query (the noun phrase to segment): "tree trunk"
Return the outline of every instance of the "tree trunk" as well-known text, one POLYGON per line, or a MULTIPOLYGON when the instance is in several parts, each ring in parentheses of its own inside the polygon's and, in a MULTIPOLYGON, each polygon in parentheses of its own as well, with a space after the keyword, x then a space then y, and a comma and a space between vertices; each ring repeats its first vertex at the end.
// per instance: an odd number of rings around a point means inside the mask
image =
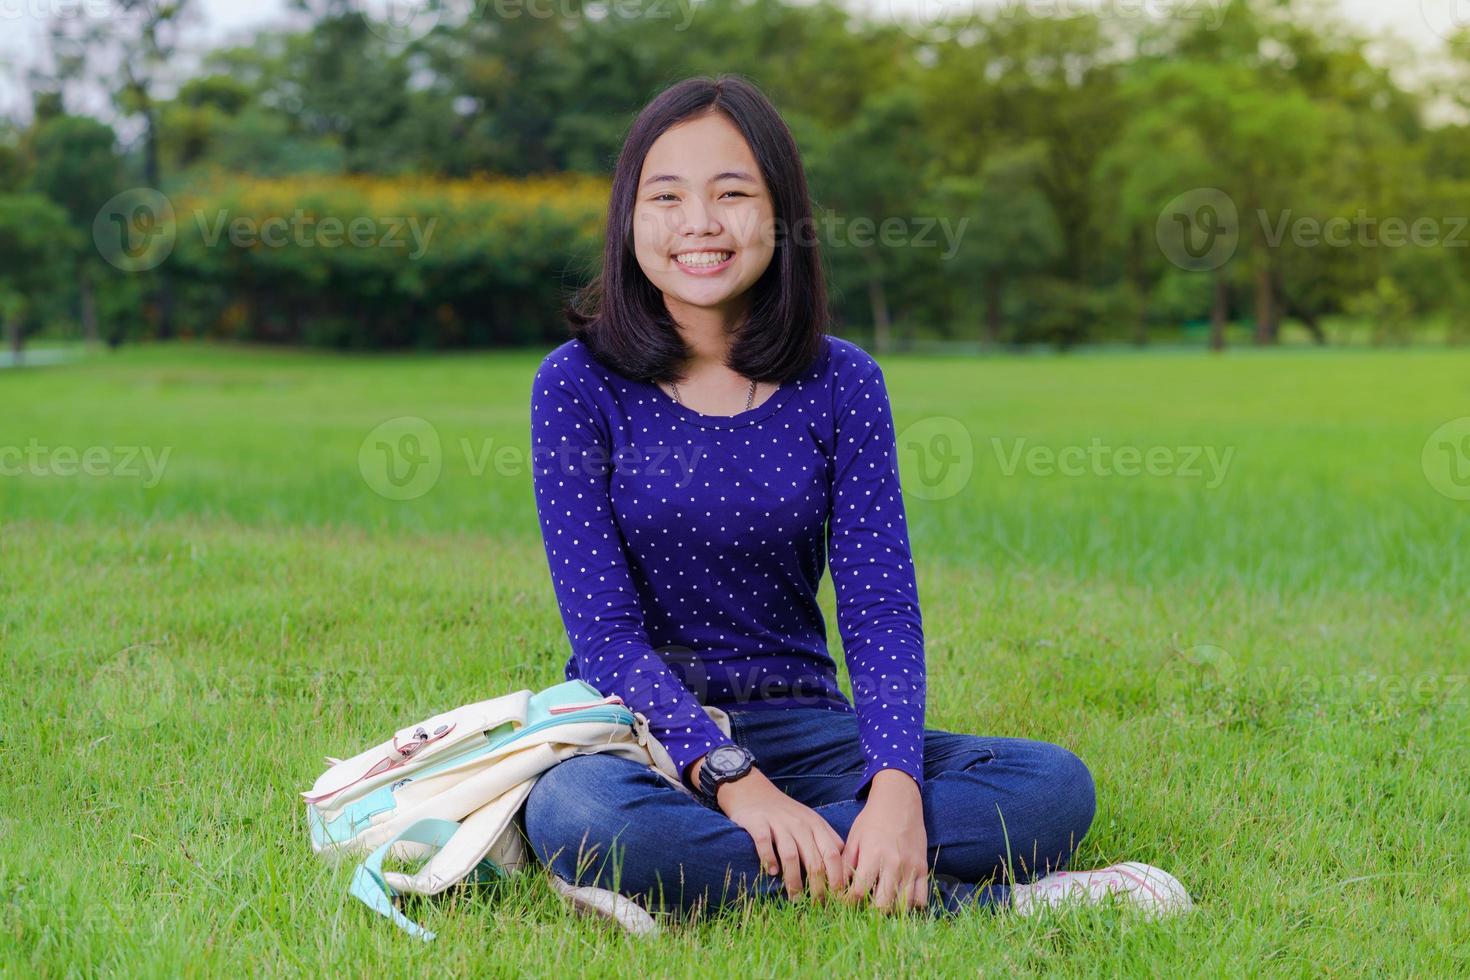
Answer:
POLYGON ((1214 294, 1211 312, 1210 349, 1216 351, 1225 350, 1225 331, 1228 315, 1229 296, 1228 285, 1221 269, 1214 272, 1214 294))
POLYGON ((1148 292, 1144 270, 1144 263, 1141 258, 1140 229, 1135 228, 1129 239, 1127 280, 1139 301, 1134 327, 1133 340, 1135 346, 1142 347, 1148 345, 1148 292))
POLYGON ((1002 293, 1000 282, 995 277, 988 277, 985 283, 985 340, 988 345, 997 346, 1001 344, 1003 331, 1002 293))
MULTIPOLYGON (((158 133, 155 110, 151 102, 151 94, 145 93, 145 104, 143 112, 145 125, 145 181, 148 187, 162 194, 159 162, 158 133)), ((165 261, 154 272, 157 284, 154 295, 158 312, 157 326, 159 339, 170 339, 174 334, 174 301, 171 278, 165 261)))
POLYGON ((1258 268, 1256 274, 1256 324, 1254 341, 1258 345, 1268 345, 1275 344, 1278 338, 1278 328, 1276 304, 1271 272, 1269 265, 1263 262, 1258 268))
POLYGON ((868 290, 873 319, 874 341, 874 353, 888 352, 890 346, 891 321, 881 274, 881 266, 875 259, 869 259, 868 290))
POLYGON ((1281 311, 1285 314, 1299 319, 1310 333, 1315 344, 1324 347, 1327 343, 1325 332, 1315 312, 1305 308, 1296 302, 1283 286, 1279 275, 1273 271, 1272 280, 1281 311))
POLYGON ((78 267, 78 286, 80 301, 80 314, 86 345, 93 346, 98 343, 99 337, 95 291, 90 271, 84 262, 78 267))
POLYGON ((12 354, 12 366, 18 367, 22 364, 23 350, 23 339, 22 320, 19 314, 6 315, 0 311, 0 315, 4 320, 4 331, 6 343, 12 354))

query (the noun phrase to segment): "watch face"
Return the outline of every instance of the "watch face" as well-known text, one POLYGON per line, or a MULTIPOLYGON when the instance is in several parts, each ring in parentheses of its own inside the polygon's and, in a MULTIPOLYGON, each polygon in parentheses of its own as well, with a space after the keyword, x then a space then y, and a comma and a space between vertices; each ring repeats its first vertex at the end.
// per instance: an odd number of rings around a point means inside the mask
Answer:
POLYGON ((737 746, 726 745, 715 749, 710 754, 708 761, 714 772, 721 773, 738 769, 745 759, 745 752, 737 746))

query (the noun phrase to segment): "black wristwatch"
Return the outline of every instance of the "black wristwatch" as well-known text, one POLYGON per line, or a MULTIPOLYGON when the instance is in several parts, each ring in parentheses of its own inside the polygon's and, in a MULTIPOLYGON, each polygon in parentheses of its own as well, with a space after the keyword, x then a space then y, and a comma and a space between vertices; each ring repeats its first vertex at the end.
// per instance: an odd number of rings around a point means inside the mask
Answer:
POLYGON ((736 744, 727 744, 716 747, 706 755, 700 769, 698 779, 699 785, 698 789, 704 803, 711 808, 718 809, 717 792, 719 785, 741 778, 749 773, 754 763, 754 756, 748 749, 736 744))

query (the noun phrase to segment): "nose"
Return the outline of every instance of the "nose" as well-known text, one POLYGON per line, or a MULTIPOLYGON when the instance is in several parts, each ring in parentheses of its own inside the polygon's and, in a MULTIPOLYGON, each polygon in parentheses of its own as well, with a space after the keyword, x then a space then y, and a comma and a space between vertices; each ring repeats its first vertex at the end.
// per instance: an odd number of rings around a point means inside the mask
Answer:
POLYGON ((695 196, 691 196, 679 210, 679 218, 677 232, 681 237, 701 237, 722 234, 723 228, 716 212, 708 203, 695 196))

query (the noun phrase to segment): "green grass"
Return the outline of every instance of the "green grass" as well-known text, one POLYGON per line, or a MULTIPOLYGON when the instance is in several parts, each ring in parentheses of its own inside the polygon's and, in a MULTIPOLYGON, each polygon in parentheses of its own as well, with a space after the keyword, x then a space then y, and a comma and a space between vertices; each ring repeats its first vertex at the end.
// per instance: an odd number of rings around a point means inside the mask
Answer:
MULTIPOLYGON (((490 694, 556 682, 567 650, 540 547, 525 455, 529 382, 540 352, 454 357, 356 357, 178 345, 0 374, 0 447, 98 449, 111 475, 0 475, 0 637, 8 673, 0 696, 0 970, 17 974, 436 973, 649 975, 902 974, 1461 974, 1470 971, 1470 641, 1466 641, 1470 504, 1438 493, 1420 462, 1426 440, 1443 422, 1470 415, 1470 354, 1463 352, 1292 352, 960 360, 885 358, 897 423, 907 430, 903 468, 930 657, 932 726, 1057 740, 1084 756, 1097 777, 1100 812, 1077 863, 1142 860, 1176 872, 1200 903, 1195 916, 1153 925, 1103 910, 1025 921, 979 913, 948 922, 906 922, 850 909, 758 906, 641 944, 567 915, 536 873, 420 910, 442 938, 422 947, 345 898, 346 876, 310 855, 299 797, 331 755, 358 751, 401 723, 490 694), (1056 474, 1004 462, 1021 447, 1118 446, 1232 452, 1218 487, 1190 475, 1056 474), (443 474, 423 497, 393 502, 372 491, 358 454, 372 428, 398 415, 425 418, 441 438, 443 474), (168 457, 160 479, 116 472, 130 446, 168 457), (927 483, 939 432, 971 476, 927 483)), ((829 582, 821 594, 840 662, 829 582)))

